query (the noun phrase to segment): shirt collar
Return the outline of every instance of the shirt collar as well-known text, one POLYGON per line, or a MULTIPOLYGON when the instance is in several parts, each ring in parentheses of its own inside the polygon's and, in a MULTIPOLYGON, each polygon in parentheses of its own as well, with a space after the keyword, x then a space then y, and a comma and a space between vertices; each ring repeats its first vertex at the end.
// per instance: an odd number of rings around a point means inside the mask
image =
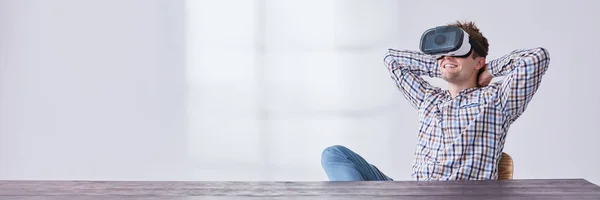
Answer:
MULTIPOLYGON (((463 90, 458 93, 456 97, 458 97, 465 96, 465 95, 477 90, 481 88, 482 87, 471 87, 473 88, 468 88, 463 90)), ((444 90, 444 95, 446 100, 451 100, 452 98, 450 93, 449 90, 444 90)))

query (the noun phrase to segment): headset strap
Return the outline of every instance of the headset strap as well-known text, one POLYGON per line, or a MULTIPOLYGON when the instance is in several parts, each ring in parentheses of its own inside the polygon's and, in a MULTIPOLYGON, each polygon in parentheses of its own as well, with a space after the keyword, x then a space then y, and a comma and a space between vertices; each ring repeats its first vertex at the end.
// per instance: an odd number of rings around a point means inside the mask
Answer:
POLYGON ((469 42, 474 50, 476 50, 474 51, 480 55, 478 56, 480 56, 484 57, 484 52, 480 45, 479 45, 477 41, 473 40, 469 35, 469 42))

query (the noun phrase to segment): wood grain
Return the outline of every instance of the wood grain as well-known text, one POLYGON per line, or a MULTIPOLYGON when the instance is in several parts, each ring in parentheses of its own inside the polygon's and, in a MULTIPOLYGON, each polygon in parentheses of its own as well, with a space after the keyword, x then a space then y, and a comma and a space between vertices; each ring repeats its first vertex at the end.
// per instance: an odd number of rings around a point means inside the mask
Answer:
POLYGON ((419 182, 409 181, 361 182, 237 182, 233 181, 223 182, 189 182, 145 181, 0 181, 0 199, 23 200, 50 199, 77 199, 86 200, 109 199, 163 199, 176 200, 183 199, 187 200, 208 199, 367 199, 375 198, 380 199, 575 199, 600 199, 600 187, 582 179, 562 179, 560 180, 507 180, 485 181, 441 181, 419 182))

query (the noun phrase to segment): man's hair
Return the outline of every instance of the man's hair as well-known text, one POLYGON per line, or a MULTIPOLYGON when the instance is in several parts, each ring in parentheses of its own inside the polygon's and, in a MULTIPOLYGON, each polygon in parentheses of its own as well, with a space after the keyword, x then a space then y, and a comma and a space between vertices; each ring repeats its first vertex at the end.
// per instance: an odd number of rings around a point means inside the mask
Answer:
POLYGON ((483 51, 483 55, 480 55, 474 51, 473 58, 476 58, 480 56, 486 58, 488 54, 489 48, 489 44, 487 38, 483 36, 479 29, 475 24, 474 22, 463 22, 457 21, 454 23, 448 24, 448 26, 453 26, 458 27, 462 29, 469 34, 472 39, 479 44, 483 51))

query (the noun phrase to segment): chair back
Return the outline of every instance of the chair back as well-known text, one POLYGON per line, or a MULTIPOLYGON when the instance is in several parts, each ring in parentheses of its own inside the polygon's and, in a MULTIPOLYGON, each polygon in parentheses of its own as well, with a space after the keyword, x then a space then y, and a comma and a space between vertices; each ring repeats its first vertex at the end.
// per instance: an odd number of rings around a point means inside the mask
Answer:
POLYGON ((513 179, 513 173, 514 165, 512 157, 508 154, 503 152, 499 163, 498 170, 498 179, 501 180, 508 180, 513 179))

